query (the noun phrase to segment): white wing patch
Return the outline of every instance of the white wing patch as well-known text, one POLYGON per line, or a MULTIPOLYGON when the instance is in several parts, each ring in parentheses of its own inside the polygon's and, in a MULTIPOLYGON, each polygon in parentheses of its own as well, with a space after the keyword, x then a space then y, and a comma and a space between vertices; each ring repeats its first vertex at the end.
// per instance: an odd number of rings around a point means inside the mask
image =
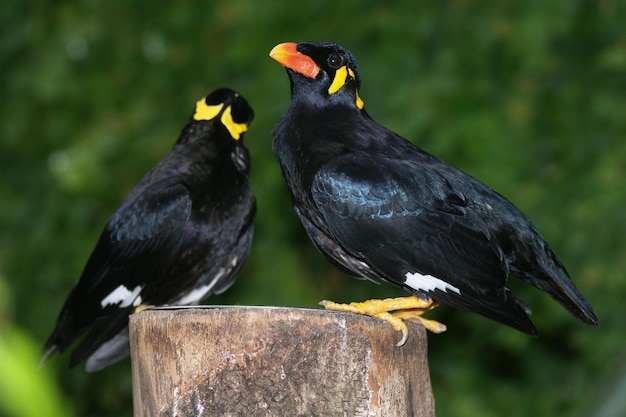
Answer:
POLYGON ((433 291, 436 289, 446 292, 449 290, 458 294, 461 294, 461 291, 456 287, 442 280, 430 275, 423 275, 419 273, 415 272, 416 273, 407 272, 405 275, 406 278, 405 283, 412 288, 416 290, 429 291, 433 291))
POLYGON ((197 304, 203 299, 205 294, 212 288, 215 282, 211 282, 211 283, 195 289, 172 304, 175 305, 182 305, 197 304))
POLYGON ((226 272, 224 268, 220 268, 217 273, 213 278, 212 281, 207 284, 197 288, 173 303, 173 305, 181 305, 198 304, 204 297, 214 286, 225 273, 226 272))
POLYGON ((132 305, 135 307, 139 306, 142 302, 142 298, 139 294, 133 302, 132 305))
POLYGON ((141 286, 136 286, 131 292, 125 285, 120 285, 101 301, 102 308, 104 308, 108 305, 115 305, 120 304, 119 307, 124 308, 133 305, 135 306, 141 304, 141 297, 139 297, 139 293, 141 292, 142 288, 141 286))

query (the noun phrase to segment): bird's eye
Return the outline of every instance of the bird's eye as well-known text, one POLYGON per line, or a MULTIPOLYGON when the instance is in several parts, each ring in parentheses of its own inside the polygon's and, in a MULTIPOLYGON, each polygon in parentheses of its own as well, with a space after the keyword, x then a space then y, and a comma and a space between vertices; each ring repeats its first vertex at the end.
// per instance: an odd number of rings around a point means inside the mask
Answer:
POLYGON ((327 62, 330 68, 334 69, 338 69, 339 68, 344 64, 344 60, 342 56, 338 54, 334 53, 328 57, 328 61, 327 62))

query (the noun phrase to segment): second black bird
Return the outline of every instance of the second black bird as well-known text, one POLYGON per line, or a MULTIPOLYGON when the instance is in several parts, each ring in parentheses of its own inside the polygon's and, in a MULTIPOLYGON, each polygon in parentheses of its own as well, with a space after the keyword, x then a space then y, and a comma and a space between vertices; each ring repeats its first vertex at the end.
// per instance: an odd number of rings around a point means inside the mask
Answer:
POLYGON ((146 174, 108 221, 78 281, 67 297, 54 330, 45 346, 47 357, 56 351, 63 352, 83 334, 87 333, 72 353, 70 367, 86 359, 87 371, 97 371, 129 355, 128 318, 131 313, 147 306, 196 304, 210 294, 223 292, 232 285, 250 250, 255 212, 255 198, 249 186, 250 157, 243 143, 243 135, 253 118, 253 111, 243 97, 229 89, 219 89, 197 102, 191 118, 172 149, 160 163, 146 174))

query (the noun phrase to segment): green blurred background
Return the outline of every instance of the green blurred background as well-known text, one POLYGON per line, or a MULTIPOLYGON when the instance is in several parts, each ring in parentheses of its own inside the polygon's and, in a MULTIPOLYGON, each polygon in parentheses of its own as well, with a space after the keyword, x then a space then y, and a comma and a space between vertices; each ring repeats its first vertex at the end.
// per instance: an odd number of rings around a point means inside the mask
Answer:
POLYGON ((258 199, 258 217, 253 252, 239 280, 226 294, 210 298, 207 303, 314 307, 321 298, 343 301, 404 294, 395 288, 349 279, 329 266, 310 244, 290 206, 287 191, 270 147, 271 128, 289 104, 289 83, 283 69, 268 57, 269 50, 278 42, 304 40, 333 41, 350 49, 359 61, 363 83, 360 93, 372 117, 430 151, 488 183, 518 205, 542 231, 600 317, 600 329, 582 325, 546 296, 512 281, 511 286, 532 308, 540 335, 537 340, 474 315, 441 306, 429 315, 448 324, 448 333, 429 336, 430 366, 438 416, 626 416, 626 279, 626 186, 626 7, 623 1, 525 1, 485 2, 432 0, 315 2, 181 1, 169 5, 148 1, 5 1, 0 5, 0 120, 0 416, 132 416, 130 361, 126 360, 96 375, 67 369, 68 355, 56 357, 40 371, 34 366, 66 295, 83 267, 107 219, 144 173, 167 153, 190 114, 196 100, 221 85, 240 91, 256 110, 256 118, 245 139, 253 158, 252 183, 258 199))

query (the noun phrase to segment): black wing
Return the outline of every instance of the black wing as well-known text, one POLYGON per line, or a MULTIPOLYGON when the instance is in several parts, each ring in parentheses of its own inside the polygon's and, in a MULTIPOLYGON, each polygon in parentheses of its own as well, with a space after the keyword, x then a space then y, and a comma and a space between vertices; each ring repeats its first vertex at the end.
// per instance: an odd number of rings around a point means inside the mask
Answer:
POLYGON ((321 234, 325 234, 340 245, 342 250, 354 259, 348 261, 340 258, 335 261, 358 274, 353 267, 355 263, 364 263, 371 269, 370 276, 390 281, 404 288, 463 309, 476 312, 529 333, 536 333, 525 310, 509 293, 505 286, 509 270, 501 249, 485 223, 457 184, 463 183, 453 176, 464 174, 440 169, 440 161, 425 155, 422 160, 393 159, 380 155, 352 153, 335 159, 319 170, 312 184, 312 198, 324 222, 317 225, 321 234))
POLYGON ((146 301, 141 299, 143 287, 153 285, 159 285, 158 276, 175 258, 182 242, 190 215, 192 201, 188 190, 180 183, 166 184, 159 182, 140 189, 134 190, 110 219, 87 263, 82 275, 65 302, 55 329, 45 346, 49 353, 58 350, 62 352, 89 327, 90 332, 72 354, 72 366, 90 355, 100 344, 118 334, 128 324, 128 316, 136 306, 146 301))

